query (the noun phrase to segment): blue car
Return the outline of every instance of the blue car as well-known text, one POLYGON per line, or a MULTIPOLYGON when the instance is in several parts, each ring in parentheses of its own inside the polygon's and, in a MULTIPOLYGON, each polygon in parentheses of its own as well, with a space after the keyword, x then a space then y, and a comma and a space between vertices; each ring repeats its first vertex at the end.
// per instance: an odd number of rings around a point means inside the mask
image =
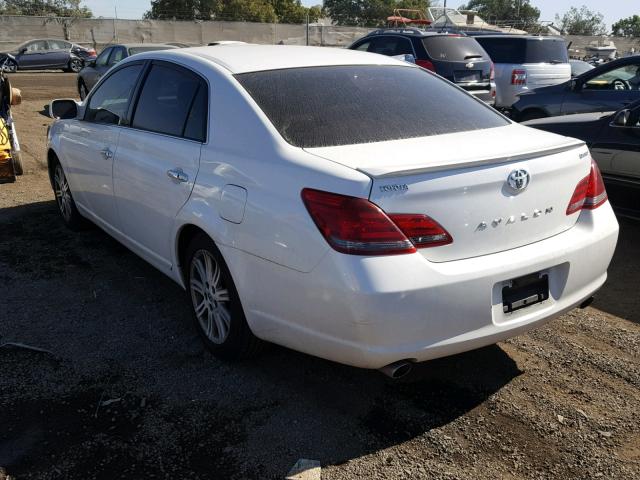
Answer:
POLYGON ((38 39, 25 42, 11 51, 0 53, 0 64, 4 63, 4 71, 9 72, 14 72, 18 70, 57 69, 77 73, 83 68, 84 64, 96 59, 96 51, 92 48, 86 48, 61 39, 38 39))
POLYGON ((518 101, 513 105, 512 116, 519 121, 523 121, 561 115, 619 110, 635 101, 640 99, 640 56, 631 56, 606 63, 584 73, 564 83, 548 87, 539 88, 529 93, 521 94, 518 101))

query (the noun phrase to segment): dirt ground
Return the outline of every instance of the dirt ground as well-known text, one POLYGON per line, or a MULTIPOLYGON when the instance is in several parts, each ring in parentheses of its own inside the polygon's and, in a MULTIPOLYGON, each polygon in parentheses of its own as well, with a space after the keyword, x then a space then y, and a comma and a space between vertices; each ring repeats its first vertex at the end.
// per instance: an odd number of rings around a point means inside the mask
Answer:
POLYGON ((0 185, 0 343, 18 342, 48 350, 44 352, 0 346, 0 466, 18 479, 280 479, 300 457, 321 461, 323 479, 640 479, 640 223, 621 219, 621 236, 608 281, 590 308, 573 311, 533 332, 484 349, 419 365, 409 377, 394 383, 378 373, 346 367, 274 346, 255 361, 233 364, 220 362, 204 351, 192 323, 183 290, 96 228, 77 234, 66 230, 60 222, 43 163, 47 118, 38 113, 52 97, 75 97, 74 76, 60 73, 14 74, 13 83, 23 89, 24 103, 14 111, 26 163, 26 174, 13 184, 0 185))

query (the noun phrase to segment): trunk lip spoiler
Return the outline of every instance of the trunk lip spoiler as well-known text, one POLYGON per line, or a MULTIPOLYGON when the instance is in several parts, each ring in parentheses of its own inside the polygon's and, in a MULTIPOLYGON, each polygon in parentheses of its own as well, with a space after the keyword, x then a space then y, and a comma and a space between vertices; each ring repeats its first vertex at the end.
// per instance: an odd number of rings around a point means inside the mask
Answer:
POLYGON ((586 142, 577 140, 570 143, 558 146, 548 147, 521 153, 497 157, 488 157, 458 162, 411 168, 400 168, 396 170, 376 174, 376 167, 369 168, 361 167, 355 169, 375 179, 404 176, 448 170, 456 169, 462 169, 491 164, 500 164, 518 161, 525 161, 545 155, 551 155, 565 152, 586 146, 586 142))

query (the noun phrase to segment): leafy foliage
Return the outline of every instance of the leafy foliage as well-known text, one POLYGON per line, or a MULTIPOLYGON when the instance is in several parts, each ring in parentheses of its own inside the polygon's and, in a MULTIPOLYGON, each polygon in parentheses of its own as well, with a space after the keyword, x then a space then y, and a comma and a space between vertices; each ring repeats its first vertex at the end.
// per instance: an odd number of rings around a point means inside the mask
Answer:
POLYGON ((603 14, 589 10, 585 5, 580 8, 572 7, 561 17, 557 14, 555 19, 556 23, 563 34, 572 35, 587 35, 591 36, 598 35, 602 35, 606 33, 606 26, 603 21, 603 14))
POLYGON ((612 25, 612 31, 613 35, 622 36, 627 36, 640 37, 640 15, 633 15, 633 16, 620 20, 612 25))
POLYGON ((431 5, 430 0, 370 0, 366 1, 358 0, 324 0, 324 8, 335 24, 339 25, 382 26, 386 25, 388 16, 392 15, 394 8, 417 9, 424 11, 431 5))
POLYGON ((459 7, 460 10, 476 10, 480 16, 489 22, 506 21, 512 22, 516 20, 525 23, 532 23, 537 22, 540 16, 540 10, 530 4, 530 0, 469 0, 467 4, 459 7))
POLYGON ((65 17, 76 17, 89 18, 93 16, 91 10, 85 6, 81 6, 82 0, 2 0, 0 3, 0 14, 5 15, 29 15, 44 16, 51 15, 65 17))
POLYGON ((254 21, 261 22, 305 23, 308 15, 311 22, 316 22, 321 15, 320 9, 316 7, 308 8, 303 6, 299 0, 152 0, 150 10, 145 13, 144 17, 150 19, 204 20, 254 21))

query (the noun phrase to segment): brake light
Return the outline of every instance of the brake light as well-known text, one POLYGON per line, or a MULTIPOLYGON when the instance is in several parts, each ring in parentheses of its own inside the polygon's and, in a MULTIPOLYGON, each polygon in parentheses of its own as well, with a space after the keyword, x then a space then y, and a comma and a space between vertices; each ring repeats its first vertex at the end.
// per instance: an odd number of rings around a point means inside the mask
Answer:
POLYGON ((491 62, 490 65, 490 81, 494 81, 495 79, 495 67, 493 62, 491 62))
POLYGON ((314 222, 330 246, 337 251, 348 254, 361 255, 389 255, 415 253, 417 248, 442 245, 453 242, 451 236, 435 221, 424 215, 400 214, 388 215, 376 205, 365 199, 310 189, 303 189, 301 193, 302 200, 314 222))
POLYGON ((578 183, 572 196, 566 211, 567 216, 584 209, 592 210, 598 207, 607 201, 608 197, 601 174, 596 164, 592 159, 590 173, 578 183))
POLYGON ((417 65, 425 69, 435 72, 435 67, 433 63, 432 62, 428 60, 424 60, 416 59, 415 61, 417 65))
POLYGON ((92 56, 96 55, 97 53, 95 49, 91 48, 89 49, 88 50, 88 54, 92 56))
POLYGON ((514 85, 526 85, 527 81, 527 74, 526 70, 516 69, 515 68, 512 72, 511 79, 511 84, 514 85))

